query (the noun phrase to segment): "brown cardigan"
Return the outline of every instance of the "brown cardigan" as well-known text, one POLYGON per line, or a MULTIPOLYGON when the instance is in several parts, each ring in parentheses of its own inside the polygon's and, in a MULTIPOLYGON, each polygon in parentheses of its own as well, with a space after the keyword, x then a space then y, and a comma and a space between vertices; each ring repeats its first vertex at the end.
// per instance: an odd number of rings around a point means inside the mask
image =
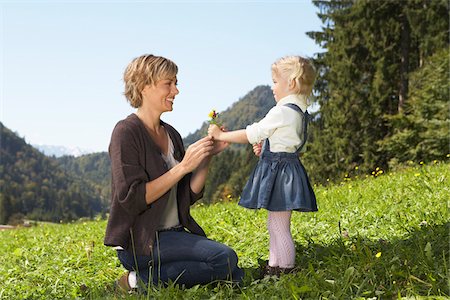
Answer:
MULTIPOLYGON (((131 114, 125 119, 118 122, 113 131, 109 148, 109 153, 111 161, 112 187, 112 197, 109 217, 104 242, 105 246, 120 246, 130 251, 134 248, 137 255, 150 255, 154 244, 156 229, 160 222, 160 218, 167 202, 170 190, 150 205, 147 205, 145 198, 146 190, 146 183, 163 175, 168 169, 162 157, 160 148, 154 143, 140 119, 135 114, 131 114)), ((203 230, 190 215, 190 205, 202 197, 203 193, 195 194, 190 187, 190 179, 193 173, 189 173, 178 182, 177 193, 178 211, 180 223, 191 232, 199 235, 206 236, 203 230)), ((171 126, 161 121, 173 142, 174 148, 174 158, 180 162, 183 158, 185 153, 183 144, 180 134, 171 126)))

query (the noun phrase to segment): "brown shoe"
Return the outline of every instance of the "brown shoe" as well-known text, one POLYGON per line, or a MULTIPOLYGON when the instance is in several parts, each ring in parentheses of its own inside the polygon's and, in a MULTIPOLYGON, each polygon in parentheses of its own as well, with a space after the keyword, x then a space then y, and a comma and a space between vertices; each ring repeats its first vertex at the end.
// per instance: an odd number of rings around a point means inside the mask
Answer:
POLYGON ((116 287, 120 288, 122 290, 127 292, 132 291, 132 289, 128 282, 129 272, 127 272, 121 276, 115 283, 116 287))
POLYGON ((279 268, 275 266, 275 267, 270 266, 268 263, 268 261, 265 261, 265 265, 262 265, 260 271, 260 278, 264 278, 266 276, 280 276, 278 275, 279 271, 279 268))

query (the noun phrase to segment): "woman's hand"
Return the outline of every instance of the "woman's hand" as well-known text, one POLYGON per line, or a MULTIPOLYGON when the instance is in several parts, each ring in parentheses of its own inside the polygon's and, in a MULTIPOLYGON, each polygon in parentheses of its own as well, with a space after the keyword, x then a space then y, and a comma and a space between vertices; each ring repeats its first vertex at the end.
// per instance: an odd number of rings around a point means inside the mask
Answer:
POLYGON ((190 145, 187 149, 185 155, 183 159, 180 163, 186 168, 187 173, 194 171, 200 164, 204 159, 211 155, 214 148, 213 137, 207 136, 190 145))
POLYGON ((253 151, 255 155, 259 157, 261 154, 262 144, 261 142, 259 143, 253 144, 253 151))

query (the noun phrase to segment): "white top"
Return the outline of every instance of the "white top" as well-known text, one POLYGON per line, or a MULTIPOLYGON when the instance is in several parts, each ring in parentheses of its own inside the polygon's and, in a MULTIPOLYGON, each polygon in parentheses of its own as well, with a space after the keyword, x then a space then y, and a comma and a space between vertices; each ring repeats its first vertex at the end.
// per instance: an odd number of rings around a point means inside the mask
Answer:
POLYGON ((294 153, 302 143, 301 139, 303 128, 302 120, 298 112, 283 104, 291 103, 296 104, 304 113, 307 108, 307 98, 304 96, 291 94, 281 99, 267 114, 262 120, 246 127, 246 134, 250 144, 258 143, 267 138, 269 139, 270 147, 270 152, 283 152, 294 153))
MULTIPOLYGON (((167 204, 161 216, 160 220, 160 224, 158 229, 165 229, 173 227, 180 225, 178 214, 177 199, 177 184, 170 189, 170 193, 167 204)), ((168 151, 167 155, 161 154, 163 159, 166 163, 169 170, 179 163, 173 156, 174 152, 174 148, 173 143, 169 135, 167 133, 168 139, 168 151)))

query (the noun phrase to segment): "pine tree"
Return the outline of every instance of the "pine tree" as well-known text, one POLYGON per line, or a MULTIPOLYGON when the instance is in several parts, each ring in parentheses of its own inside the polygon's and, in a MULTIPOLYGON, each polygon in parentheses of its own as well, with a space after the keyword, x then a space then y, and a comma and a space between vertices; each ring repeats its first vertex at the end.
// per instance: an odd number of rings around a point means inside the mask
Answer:
POLYGON ((444 1, 430 1, 422 0, 400 1, 384 0, 382 1, 313 1, 320 11, 319 16, 325 26, 322 32, 307 33, 327 51, 317 55, 315 61, 319 67, 319 74, 315 88, 316 96, 321 108, 311 127, 311 142, 304 159, 309 168, 314 179, 320 181, 350 172, 356 165, 363 171, 367 171, 376 166, 385 167, 395 154, 378 145, 392 134, 394 126, 392 116, 402 113, 405 107, 409 105, 410 74, 419 68, 422 61, 441 48, 448 47, 448 4, 444 1))
POLYGON ((395 165, 402 162, 411 161, 421 161, 428 162, 434 160, 442 160, 450 151, 450 114, 448 102, 450 98, 449 67, 449 61, 450 53, 448 49, 442 49, 426 61, 421 69, 410 75, 412 88, 409 94, 409 101, 405 107, 405 113, 392 117, 393 135, 380 142, 380 146, 391 156, 390 164, 395 165))

